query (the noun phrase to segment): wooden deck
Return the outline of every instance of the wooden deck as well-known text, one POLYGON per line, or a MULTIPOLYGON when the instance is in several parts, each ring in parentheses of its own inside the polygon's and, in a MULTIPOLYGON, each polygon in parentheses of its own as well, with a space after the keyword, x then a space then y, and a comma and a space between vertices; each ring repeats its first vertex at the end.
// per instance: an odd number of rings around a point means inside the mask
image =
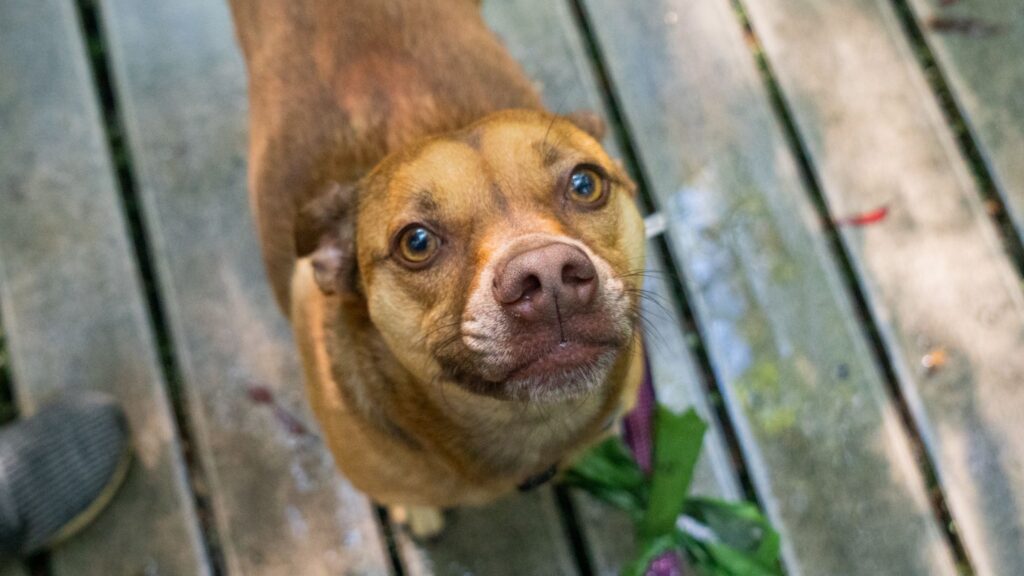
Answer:
MULTIPOLYGON (((1015 0, 486 0, 484 15, 539 84, 553 110, 596 109, 616 128, 607 142, 643 186, 649 210, 664 215, 667 231, 651 241, 651 286, 665 306, 650 308, 653 376, 662 402, 695 407, 712 423, 696 483, 699 493, 758 500, 783 535, 785 568, 792 575, 1024 575, 1024 100, 1024 8, 1015 0)), ((53 575, 247 574, 482 575, 615 574, 632 550, 629 521, 581 495, 548 488, 483 509, 453 511, 441 540, 415 543, 338 475, 306 407, 290 331, 271 301, 246 203, 246 78, 222 0, 0 0, 0 307, 7 361, 1 366, 23 413, 64 389, 103 389, 118 395, 130 415, 138 457, 126 486, 97 522, 35 567, 53 575), (254 387, 270 389, 277 407, 252 401, 254 387)), ((25 574, 25 566, 7 564, 0 576, 25 574)))

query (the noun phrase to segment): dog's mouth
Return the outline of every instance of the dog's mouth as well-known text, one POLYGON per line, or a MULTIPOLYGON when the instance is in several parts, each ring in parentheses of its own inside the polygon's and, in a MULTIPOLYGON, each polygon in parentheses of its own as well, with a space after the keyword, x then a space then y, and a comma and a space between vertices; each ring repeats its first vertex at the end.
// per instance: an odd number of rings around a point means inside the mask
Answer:
POLYGON ((600 364, 599 360, 608 354, 617 351, 617 346, 613 343, 594 343, 563 341, 551 348, 526 361, 510 371, 504 381, 509 382, 518 382, 559 380, 552 375, 570 374, 587 371, 600 364))
POLYGON ((458 357, 442 357, 438 359, 446 379, 471 392, 500 399, 526 401, 576 398, 591 392, 607 380, 613 366, 625 348, 628 338, 614 335, 596 339, 551 339, 536 335, 525 341, 507 343, 499 353, 482 355, 469 353, 458 357))

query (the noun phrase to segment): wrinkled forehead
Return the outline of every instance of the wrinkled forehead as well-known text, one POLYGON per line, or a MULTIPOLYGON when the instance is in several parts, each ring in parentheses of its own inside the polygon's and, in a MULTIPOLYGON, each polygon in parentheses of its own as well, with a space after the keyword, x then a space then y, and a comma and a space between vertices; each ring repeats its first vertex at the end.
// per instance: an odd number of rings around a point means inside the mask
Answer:
POLYGON ((558 176, 580 163, 592 163, 607 166, 611 162, 599 144, 563 120, 546 118, 528 119, 499 118, 473 127, 447 138, 432 141, 401 161, 392 172, 384 189, 389 214, 399 218, 406 214, 447 216, 477 213, 486 209, 505 211, 549 200, 552 185, 558 176))
POLYGON ((527 118, 507 119, 502 117, 473 127, 453 140, 464 144, 479 155, 494 172, 511 179, 537 174, 546 174, 569 163, 590 162, 604 164, 609 161, 600 144, 565 120, 557 117, 532 117, 527 118))

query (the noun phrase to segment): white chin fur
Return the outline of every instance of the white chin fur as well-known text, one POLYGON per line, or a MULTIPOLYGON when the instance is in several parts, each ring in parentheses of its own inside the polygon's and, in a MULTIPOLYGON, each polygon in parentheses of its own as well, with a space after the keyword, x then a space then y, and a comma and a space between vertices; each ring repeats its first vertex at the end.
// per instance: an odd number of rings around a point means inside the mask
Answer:
POLYGON ((538 377, 532 377, 509 380, 505 383, 508 393, 517 400, 532 402, 555 403, 581 397, 597 388, 607 380, 616 358, 616 351, 609 350, 603 353, 593 362, 586 365, 564 370, 538 377))

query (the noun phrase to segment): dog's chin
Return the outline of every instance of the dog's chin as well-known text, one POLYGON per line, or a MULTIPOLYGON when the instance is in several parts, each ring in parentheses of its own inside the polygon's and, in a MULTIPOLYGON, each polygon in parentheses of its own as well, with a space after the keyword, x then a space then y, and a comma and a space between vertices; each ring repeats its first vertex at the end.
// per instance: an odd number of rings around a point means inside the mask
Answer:
POLYGON ((605 344, 591 344, 575 342, 565 342, 555 346, 550 350, 524 361, 513 367, 500 370, 503 374, 497 378, 454 370, 450 375, 456 384, 474 393, 511 401, 549 403, 578 399, 592 393, 607 381, 616 359, 622 351, 622 347, 605 344))

